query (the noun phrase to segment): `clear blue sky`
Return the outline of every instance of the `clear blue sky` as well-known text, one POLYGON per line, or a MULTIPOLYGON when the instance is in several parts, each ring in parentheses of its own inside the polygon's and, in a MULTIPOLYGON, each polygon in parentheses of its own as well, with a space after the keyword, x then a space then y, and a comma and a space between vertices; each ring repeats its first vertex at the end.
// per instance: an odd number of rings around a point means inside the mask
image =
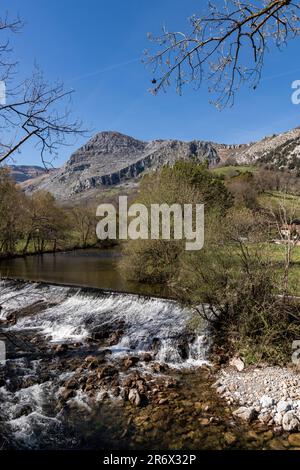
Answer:
MULTIPOLYGON (((151 74, 141 62, 142 51, 149 46, 147 31, 158 33, 163 23, 170 29, 180 30, 185 29, 188 17, 203 8, 205 0, 77 0, 3 0, 1 4, 1 11, 8 11, 11 15, 18 14, 27 22, 22 32, 13 38, 14 53, 20 64, 22 76, 29 75, 36 60, 50 80, 62 79, 67 86, 76 90, 74 98, 74 113, 96 132, 103 130, 116 130, 141 139, 174 138, 186 140, 199 139, 230 143, 240 143, 261 138, 267 134, 285 131, 300 124, 300 107, 291 104, 291 82, 300 78, 300 39, 295 40, 281 53, 276 51, 267 57, 263 81, 255 92, 245 88, 239 93, 234 107, 221 112, 208 103, 209 97, 205 86, 200 92, 187 88, 182 96, 178 96, 173 89, 154 97, 147 90, 151 84, 151 74)), ((27 145, 21 155, 16 158, 16 163, 39 164, 41 159, 31 145, 27 145)), ((73 146, 62 148, 55 166, 61 165, 85 139, 79 139, 73 146)))

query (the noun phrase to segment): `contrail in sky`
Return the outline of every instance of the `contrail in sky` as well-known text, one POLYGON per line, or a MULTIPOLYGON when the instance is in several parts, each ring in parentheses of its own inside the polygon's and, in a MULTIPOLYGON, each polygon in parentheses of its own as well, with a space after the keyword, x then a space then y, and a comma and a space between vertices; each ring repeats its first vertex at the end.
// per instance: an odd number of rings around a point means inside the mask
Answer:
POLYGON ((114 70, 133 63, 137 62, 141 59, 140 58, 136 58, 125 62, 123 62, 109 66, 97 70, 93 72, 91 72, 74 77, 69 81, 76 81, 92 77, 97 75, 100 74, 114 70))

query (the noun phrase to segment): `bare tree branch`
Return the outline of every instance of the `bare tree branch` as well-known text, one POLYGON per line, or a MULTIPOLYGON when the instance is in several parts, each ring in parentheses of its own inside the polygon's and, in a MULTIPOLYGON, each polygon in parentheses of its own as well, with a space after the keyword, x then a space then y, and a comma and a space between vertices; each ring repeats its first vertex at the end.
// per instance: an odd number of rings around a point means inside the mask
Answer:
POLYGON ((190 31, 186 33, 182 32, 170 32, 164 28, 162 36, 154 37, 150 34, 149 39, 156 43, 159 49, 153 56, 146 51, 146 62, 151 65, 154 75, 160 73, 159 77, 153 78, 152 82, 154 87, 151 91, 155 94, 169 86, 174 78, 178 94, 185 84, 192 83, 199 87, 205 78, 209 84, 208 88, 214 97, 212 101, 219 109, 233 105, 235 93, 243 83, 249 82, 250 86, 255 89, 259 83, 264 63, 265 53, 274 45, 279 48, 300 33, 299 16, 300 4, 291 0, 262 0, 258 1, 224 0, 223 9, 209 2, 207 7, 209 11, 208 16, 200 16, 194 15, 189 19, 190 25, 190 31))
POLYGON ((71 98, 74 90, 65 90, 63 83, 59 82, 52 84, 46 81, 40 69, 36 66, 30 79, 17 83, 17 76, 16 63, 11 60, 11 50, 8 39, 3 34, 16 33, 23 27, 20 19, 10 21, 6 18, 0 18, 0 79, 6 83, 6 96, 5 103, 0 104, 0 163, 19 152, 27 141, 31 140, 35 142, 35 147, 39 150, 43 164, 47 166, 46 154, 50 155, 52 160, 61 145, 68 145, 70 136, 85 135, 86 131, 82 129, 81 121, 71 119, 71 98))

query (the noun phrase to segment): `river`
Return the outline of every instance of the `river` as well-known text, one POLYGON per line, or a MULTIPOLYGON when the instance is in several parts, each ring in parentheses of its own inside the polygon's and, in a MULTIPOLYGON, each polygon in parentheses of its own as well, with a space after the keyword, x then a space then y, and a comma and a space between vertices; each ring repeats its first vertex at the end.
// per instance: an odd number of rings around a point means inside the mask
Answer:
POLYGON ((38 281, 68 285, 106 289, 117 292, 135 293, 142 295, 148 295, 164 297, 169 297, 168 289, 164 286, 158 285, 151 285, 128 281, 122 276, 118 269, 118 262, 121 255, 117 248, 103 250, 91 249, 36 255, 0 260, 0 277, 4 277, 34 281, 38 281))
POLYGON ((6 343, 7 361, 0 363, 0 447, 6 449, 247 449, 268 448, 270 439, 268 428, 261 426, 254 434, 252 425, 243 425, 232 418, 231 410, 210 386, 216 378, 209 361, 210 335, 195 313, 172 300, 160 298, 169 296, 166 289, 160 286, 141 285, 125 281, 118 272, 117 263, 120 255, 117 250, 80 250, 73 252, 24 257, 0 261, 0 276, 11 279, 0 280, 0 340, 6 343))

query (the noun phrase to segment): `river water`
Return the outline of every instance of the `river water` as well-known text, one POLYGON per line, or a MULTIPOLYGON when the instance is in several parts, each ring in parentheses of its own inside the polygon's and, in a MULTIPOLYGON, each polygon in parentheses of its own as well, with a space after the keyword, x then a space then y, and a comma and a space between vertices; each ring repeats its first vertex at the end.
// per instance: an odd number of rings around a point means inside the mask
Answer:
POLYGON ((96 250, 98 249, 89 249, 51 254, 36 255, 3 260, 0 261, 0 277, 4 277, 71 285, 99 288, 122 292, 133 293, 144 295, 154 295, 162 297, 168 297, 168 291, 166 287, 161 285, 153 285, 141 284, 125 280, 122 276, 118 269, 118 262, 120 258, 120 252, 116 249, 96 250))
POLYGON ((9 449, 186 449, 269 448, 270 432, 262 426, 254 434, 252 428, 232 419, 231 411, 210 385, 214 382, 214 374, 209 362, 210 335, 195 313, 172 300, 167 300, 168 292, 163 286, 141 285, 125 281, 117 269, 119 254, 116 250, 80 250, 73 252, 11 259, 0 262, 0 277, 13 278, 0 280, 0 340, 5 341, 7 348, 7 361, 0 363, 0 448, 9 449))

